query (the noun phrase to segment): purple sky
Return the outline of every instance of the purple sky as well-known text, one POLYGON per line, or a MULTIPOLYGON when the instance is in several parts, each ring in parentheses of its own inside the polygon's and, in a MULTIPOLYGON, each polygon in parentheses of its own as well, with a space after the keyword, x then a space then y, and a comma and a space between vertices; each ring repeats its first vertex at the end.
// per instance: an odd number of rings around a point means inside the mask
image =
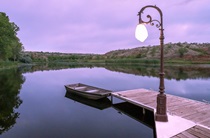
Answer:
MULTIPOLYGON (((5 0, 0 2, 0 10, 9 16, 11 22, 15 22, 20 28, 18 35, 25 48, 26 51, 41 51, 73 53, 105 53, 112 50, 133 48, 135 47, 151 45, 159 45, 159 31, 156 27, 147 25, 149 36, 144 43, 139 42, 135 37, 135 29, 138 22, 138 18, 137 14, 142 7, 148 5, 156 5, 163 11, 163 21, 165 37, 165 43, 174 42, 196 42, 201 43, 206 42, 210 42, 210 0, 178 0, 174 1, 160 0, 113 0, 111 1, 105 0, 30 0, 5 0)), ((146 10, 144 15, 151 14, 152 17, 159 20, 159 13, 152 9, 146 10)))

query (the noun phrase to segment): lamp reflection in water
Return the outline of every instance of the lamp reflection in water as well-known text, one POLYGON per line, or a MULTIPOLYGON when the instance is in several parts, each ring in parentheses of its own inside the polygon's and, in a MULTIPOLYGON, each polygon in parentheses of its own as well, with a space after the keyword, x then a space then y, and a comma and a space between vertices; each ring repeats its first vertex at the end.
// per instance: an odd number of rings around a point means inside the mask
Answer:
POLYGON ((149 5, 144 7, 143 7, 138 14, 139 18, 139 24, 136 28, 135 36, 139 41, 144 42, 147 37, 148 37, 148 33, 146 27, 145 28, 144 24, 149 24, 153 26, 156 23, 155 27, 159 28, 160 32, 160 69, 160 74, 159 72, 160 78, 159 93, 157 96, 157 104, 155 116, 155 120, 157 121, 166 122, 168 121, 168 117, 166 111, 166 96, 164 93, 165 86, 164 85, 164 70, 163 59, 164 61, 163 52, 164 41, 163 24, 163 17, 162 12, 157 6, 149 5), (159 21, 155 19, 151 19, 153 18, 149 15, 147 15, 148 21, 143 21, 141 17, 141 15, 146 8, 153 8, 157 10, 159 12, 160 16, 160 21, 159 21))

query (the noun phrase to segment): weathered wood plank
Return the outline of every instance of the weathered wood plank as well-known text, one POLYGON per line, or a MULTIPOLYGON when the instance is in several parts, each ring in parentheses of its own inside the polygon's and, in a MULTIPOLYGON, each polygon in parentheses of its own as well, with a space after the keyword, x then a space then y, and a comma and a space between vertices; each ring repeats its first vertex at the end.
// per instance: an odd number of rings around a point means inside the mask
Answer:
MULTIPOLYGON (((208 118, 208 119, 201 122, 199 123, 205 126, 210 128, 210 118, 208 118)), ((209 135, 210 135, 210 134, 209 133, 209 135)))
MULTIPOLYGON (((190 138, 186 136, 181 133, 176 136, 179 138, 190 138)), ((174 138, 173 136, 172 138, 174 138)))
POLYGON ((173 110, 177 110, 175 109, 180 108, 180 106, 183 108, 191 107, 194 108, 195 111, 198 107, 199 105, 200 107, 200 104, 192 101, 188 101, 190 102, 183 102, 178 105, 179 104, 169 105, 168 104, 168 109, 169 107, 171 111, 173 110))
POLYGON ((193 128, 196 129, 198 131, 202 131, 203 132, 208 136, 210 137, 210 129, 205 128, 198 125, 197 125, 193 128))
POLYGON ((180 133, 175 136, 171 137, 174 138, 178 138, 176 137, 183 138, 189 138, 193 137, 200 138, 210 138, 210 130, 202 127, 200 126, 196 126, 194 127, 193 127, 185 131, 180 133))
POLYGON ((173 138, 180 138, 180 137, 176 135, 177 136, 170 137, 173 138))
POLYGON ((139 89, 137 90, 132 90, 119 92, 115 92, 115 94, 118 94, 124 97, 132 97, 139 96, 143 96, 146 95, 144 96, 151 94, 156 94, 154 93, 144 89, 139 89))
POLYGON ((206 136, 209 138, 210 136, 210 130, 209 129, 196 125, 198 126, 196 126, 191 129, 206 136))
POLYGON ((154 108, 156 108, 157 105, 155 101, 154 103, 148 103, 148 105, 154 108))
POLYGON ((142 95, 138 96, 140 95, 134 97, 130 97, 128 98, 135 99, 143 100, 156 99, 157 96, 156 95, 144 96, 140 96, 142 95), (149 98, 150 99, 148 99, 148 98, 149 98))
POLYGON ((198 112, 198 113, 191 115, 190 115, 184 118, 191 120, 195 122, 201 122, 205 120, 209 117, 210 117, 210 112, 198 112))
POLYGON ((199 138, 209 138, 209 137, 200 132, 196 131, 192 130, 194 129, 191 129, 187 130, 187 132, 199 138))
POLYGON ((144 98, 145 99, 139 98, 132 98, 132 99, 140 102, 145 103, 155 102, 157 100, 152 98, 148 99, 144 98))
POLYGON ((158 95, 153 93, 149 93, 144 95, 134 94, 130 95, 126 94, 125 97, 134 98, 138 97, 139 98, 144 99, 150 97, 150 98, 154 97, 154 98, 158 95))
MULTIPOLYGON (((196 104, 183 105, 179 107, 176 106, 175 108, 171 107, 169 107, 169 110, 172 112, 179 112, 179 110, 189 110, 193 112, 190 114, 189 115, 196 113, 203 110, 202 108, 201 110, 198 103, 196 104)), ((187 114, 184 115, 187 116, 187 114)))
POLYGON ((182 117, 189 114, 193 114, 197 112, 196 111, 188 109, 187 109, 182 108, 178 109, 174 111, 170 111, 170 110, 169 108, 169 112, 173 114, 174 115, 176 115, 182 117))
POLYGON ((197 107, 199 108, 194 109, 196 110, 192 109, 197 112, 193 113, 195 114, 190 113, 192 114, 187 114, 182 117, 188 119, 186 118, 190 116, 194 117, 192 116, 197 116, 198 113, 206 112, 210 112, 210 110, 205 108, 205 109, 201 107, 202 108, 197 107))
POLYGON ((206 113, 205 115, 199 116, 195 118, 192 118, 192 121, 199 123, 204 122, 209 119, 210 113, 206 113))
POLYGON ((178 108, 182 107, 182 108, 186 106, 186 107, 191 106, 195 106, 196 108, 196 105, 200 105, 192 101, 186 101, 188 100, 183 101, 185 100, 182 101, 180 98, 180 100, 175 101, 177 102, 170 103, 170 101, 167 102, 167 107, 171 110, 176 110, 178 108))
POLYGON ((189 138, 199 138, 195 136, 186 131, 185 131, 181 133, 183 134, 183 135, 189 138))

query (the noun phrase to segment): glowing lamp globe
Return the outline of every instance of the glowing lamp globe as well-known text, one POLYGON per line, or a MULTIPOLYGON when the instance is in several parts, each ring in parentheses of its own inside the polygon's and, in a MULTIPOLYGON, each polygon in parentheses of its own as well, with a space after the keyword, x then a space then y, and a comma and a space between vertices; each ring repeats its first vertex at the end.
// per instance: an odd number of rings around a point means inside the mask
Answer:
POLYGON ((148 32, 146 28, 143 24, 138 24, 136 28, 135 35, 136 39, 142 42, 144 42, 148 36, 148 32))

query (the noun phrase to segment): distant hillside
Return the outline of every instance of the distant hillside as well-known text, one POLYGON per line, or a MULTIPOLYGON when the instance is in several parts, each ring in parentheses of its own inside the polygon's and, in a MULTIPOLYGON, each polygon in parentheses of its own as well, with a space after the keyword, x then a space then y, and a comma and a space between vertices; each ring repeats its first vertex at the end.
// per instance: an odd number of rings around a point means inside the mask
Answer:
MULTIPOLYGON (((164 55, 165 59, 176 59, 195 60, 210 61, 210 43, 204 43, 200 44, 196 43, 188 43, 184 42, 186 43, 169 43, 164 45, 164 55)), ((111 51, 103 55, 104 58, 107 59, 129 58, 133 58, 152 59, 156 59, 160 57, 160 53, 159 46, 146 46, 144 47, 139 47, 131 49, 117 50, 111 51)))
POLYGON ((51 52, 39 52, 29 51, 25 51, 23 54, 26 60, 28 61, 30 59, 29 63, 30 62, 60 62, 60 61, 64 62, 75 61, 75 62, 79 60, 89 60, 96 59, 101 55, 95 54, 88 54, 72 53, 67 53, 51 52))
MULTIPOLYGON (((47 52, 38 52, 24 51, 23 56, 24 62, 28 63, 33 62, 97 62, 116 63, 120 63, 124 62, 129 63, 136 63, 140 62, 145 61, 145 63, 149 63, 148 61, 152 61, 151 63, 156 63, 159 61, 160 55, 160 46, 146 46, 142 47, 139 47, 131 49, 117 50, 111 51, 107 53, 101 55, 97 54, 85 54, 69 53, 47 52)), ((203 44, 195 43, 188 43, 184 42, 186 43, 169 43, 164 45, 164 59, 171 61, 173 60, 186 61, 195 61, 199 63, 210 63, 210 43, 201 43, 203 44)))

